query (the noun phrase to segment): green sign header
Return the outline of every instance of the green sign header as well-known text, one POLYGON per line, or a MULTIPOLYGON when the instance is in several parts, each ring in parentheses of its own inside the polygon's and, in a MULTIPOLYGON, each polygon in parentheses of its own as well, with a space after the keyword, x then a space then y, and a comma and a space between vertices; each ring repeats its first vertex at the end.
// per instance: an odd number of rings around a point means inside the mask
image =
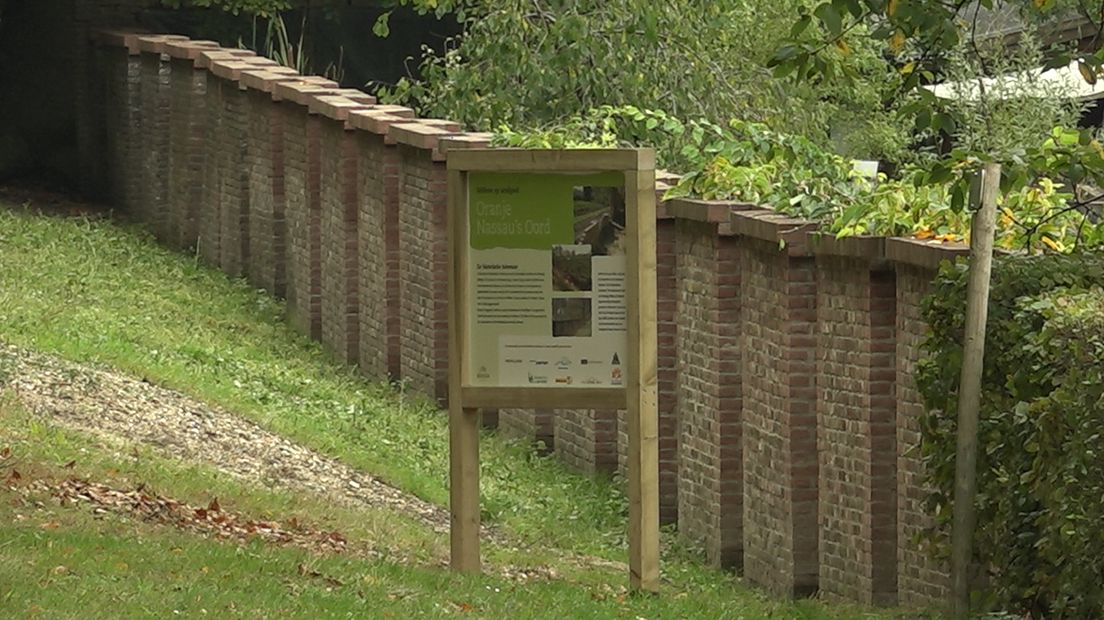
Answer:
POLYGON ((472 249, 502 248, 548 250, 554 245, 574 243, 574 188, 579 187, 622 187, 624 182, 622 173, 606 173, 586 175, 513 173, 471 173, 469 180, 469 206, 470 240, 472 249))

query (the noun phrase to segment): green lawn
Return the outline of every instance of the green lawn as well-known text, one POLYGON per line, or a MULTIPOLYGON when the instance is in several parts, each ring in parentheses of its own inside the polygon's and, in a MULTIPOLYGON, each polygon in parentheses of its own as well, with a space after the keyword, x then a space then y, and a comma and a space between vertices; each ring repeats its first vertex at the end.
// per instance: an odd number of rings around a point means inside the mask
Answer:
MULTIPOLYGON (((148 456, 135 465, 109 450, 78 452, 87 442, 20 413, 7 404, 0 441, 16 444, 30 464, 46 472, 76 455, 85 475, 148 482, 162 493, 201 501, 213 491, 243 510, 261 514, 312 513, 363 540, 386 540, 403 550, 402 562, 388 563, 347 556, 312 558, 295 549, 213 542, 165 528, 114 519, 94 520, 78 509, 58 512, 59 528, 45 531, 32 521, 13 521, 13 508, 0 490, 0 608, 25 614, 41 607, 49 617, 132 615, 225 615, 231 611, 250 616, 316 615, 373 617, 453 614, 468 611, 484 617, 579 617, 822 618, 889 617, 851 607, 771 602, 730 575, 700 567, 695 552, 667 540, 663 569, 667 582, 662 596, 619 600, 599 583, 624 584, 626 576, 597 568, 564 568, 567 579, 520 586, 490 577, 460 578, 425 564, 447 553, 447 541, 417 524, 361 511, 334 509, 318 498, 284 494, 229 481, 197 466, 148 456), (298 564, 309 561, 324 575, 340 575, 341 588, 296 574, 298 564)), ((0 205, 0 340, 74 360, 110 366, 216 404, 440 505, 447 501, 447 440, 445 416, 419 398, 361 379, 352 370, 329 362, 318 346, 285 327, 280 303, 187 257, 156 247, 143 232, 97 219, 47 217, 0 205)), ((482 441, 484 517, 521 542, 521 549, 487 549, 490 562, 554 564, 566 551, 624 560, 626 503, 617 481, 581 477, 525 447, 488 434, 482 441)))

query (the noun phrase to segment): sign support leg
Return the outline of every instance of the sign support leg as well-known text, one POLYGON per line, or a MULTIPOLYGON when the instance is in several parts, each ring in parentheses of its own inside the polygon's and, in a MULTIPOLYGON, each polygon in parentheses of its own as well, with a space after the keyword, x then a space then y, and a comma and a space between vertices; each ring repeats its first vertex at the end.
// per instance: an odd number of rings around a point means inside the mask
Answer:
POLYGON ((657 346, 656 314, 657 292, 655 242, 654 172, 650 170, 626 172, 626 198, 633 207, 626 221, 627 238, 630 250, 627 277, 628 346, 629 360, 626 388, 629 449, 629 522, 630 588, 637 591, 658 592, 660 579, 659 567, 658 410, 657 346))
POLYGON ((463 573, 476 574, 481 572, 480 545, 479 446, 479 409, 463 408, 458 404, 451 404, 459 399, 450 399, 449 414, 450 448, 450 501, 451 523, 450 534, 451 552, 450 561, 452 569, 463 573))

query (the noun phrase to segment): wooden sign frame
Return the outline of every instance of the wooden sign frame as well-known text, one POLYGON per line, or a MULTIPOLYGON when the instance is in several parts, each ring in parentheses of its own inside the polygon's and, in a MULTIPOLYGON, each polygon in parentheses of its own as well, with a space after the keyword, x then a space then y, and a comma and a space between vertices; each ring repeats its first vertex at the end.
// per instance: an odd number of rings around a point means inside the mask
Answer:
POLYGON ((658 404, 657 381, 655 154, 651 149, 581 149, 577 150, 464 149, 447 152, 448 188, 449 332, 450 533, 451 567, 459 572, 480 573, 479 413, 481 408, 548 408, 625 409, 628 427, 629 555, 630 585, 633 590, 658 591, 659 581, 658 404), (623 388, 551 386, 539 387, 475 387, 463 384, 470 343, 469 324, 470 312, 468 258, 470 243, 468 199, 469 172, 579 174, 618 172, 624 174, 625 218, 627 344, 623 388))

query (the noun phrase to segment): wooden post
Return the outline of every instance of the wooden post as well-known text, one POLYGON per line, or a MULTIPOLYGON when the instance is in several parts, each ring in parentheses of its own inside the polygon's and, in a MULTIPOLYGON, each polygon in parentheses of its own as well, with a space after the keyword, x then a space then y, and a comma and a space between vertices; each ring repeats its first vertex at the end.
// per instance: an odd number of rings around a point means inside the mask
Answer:
POLYGON ((636 202, 635 215, 626 219, 626 240, 635 249, 628 256, 636 258, 627 265, 628 373, 626 381, 628 440, 630 587, 635 590, 657 592, 659 587, 658 405, 656 316, 657 310, 654 170, 626 171, 626 198, 636 202))
POLYGON ((953 611, 955 618, 967 618, 969 614, 970 593, 969 574, 975 520, 977 439, 989 291, 993 253, 997 198, 999 193, 1001 169, 1000 164, 988 163, 983 169, 980 206, 975 213, 972 224, 964 347, 959 390, 954 502, 953 508, 952 549, 953 611))
MULTIPOLYGON (((448 353, 449 357, 450 516, 450 564, 455 571, 466 573, 479 573, 481 569, 480 548, 479 435, 479 409, 462 407, 462 346, 466 338, 468 311, 466 303, 451 303, 449 309, 448 353)), ((449 300, 463 300, 467 284, 463 243, 467 238, 466 196, 462 195, 463 181, 462 172, 450 170, 448 174, 448 212, 447 219, 449 246, 449 300)))

